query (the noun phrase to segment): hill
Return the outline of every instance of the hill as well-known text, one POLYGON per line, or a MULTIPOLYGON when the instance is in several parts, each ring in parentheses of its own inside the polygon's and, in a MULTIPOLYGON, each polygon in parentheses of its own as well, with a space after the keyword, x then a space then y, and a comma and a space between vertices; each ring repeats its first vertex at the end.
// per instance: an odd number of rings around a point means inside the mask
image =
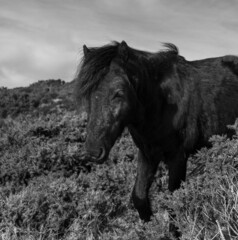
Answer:
POLYGON ((0 89, 1 97, 1 104, 0 111, 3 118, 0 123, 0 240, 111 240, 115 239, 132 240, 151 240, 172 239, 168 232, 168 216, 167 209, 174 211, 177 216, 175 223, 183 234, 182 240, 209 240, 214 239, 229 240, 238 239, 238 179, 237 175, 238 161, 238 129, 234 126, 236 133, 231 140, 224 136, 213 136, 210 141, 212 145, 211 149, 202 148, 195 156, 191 156, 188 163, 187 182, 177 191, 171 194, 167 191, 168 178, 167 169, 161 164, 150 192, 150 197, 152 205, 153 217, 149 223, 145 223, 140 220, 138 214, 131 204, 131 193, 136 175, 136 158, 137 150, 127 130, 121 136, 117 141, 111 152, 107 161, 102 165, 95 165, 85 162, 80 159, 81 150, 85 140, 86 132, 85 127, 87 122, 86 115, 77 113, 74 109, 73 92, 75 82, 66 83, 61 80, 38 81, 27 88, 8 89, 4 88, 0 89))
POLYGON ((64 81, 59 79, 55 80, 50 79, 52 80, 40 81, 33 84, 28 87, 15 88, 15 89, 0 88, 0 118, 6 118, 7 116, 14 117, 18 116, 20 114, 29 114, 33 116, 38 116, 42 114, 46 114, 55 112, 59 112, 65 110, 69 111, 74 109, 74 98, 73 94, 75 81, 67 83, 64 81))

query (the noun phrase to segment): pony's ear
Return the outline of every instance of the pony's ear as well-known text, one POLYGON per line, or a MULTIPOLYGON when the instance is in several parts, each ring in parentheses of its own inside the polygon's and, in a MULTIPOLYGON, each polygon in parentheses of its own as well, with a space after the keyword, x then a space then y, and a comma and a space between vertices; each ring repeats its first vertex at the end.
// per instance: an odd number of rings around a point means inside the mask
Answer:
POLYGON ((119 46, 118 49, 118 54, 121 59, 125 62, 128 60, 129 53, 128 52, 128 46, 126 42, 124 41, 122 41, 119 46))
POLYGON ((84 46, 83 44, 83 51, 85 58, 87 56, 90 51, 85 44, 84 46))

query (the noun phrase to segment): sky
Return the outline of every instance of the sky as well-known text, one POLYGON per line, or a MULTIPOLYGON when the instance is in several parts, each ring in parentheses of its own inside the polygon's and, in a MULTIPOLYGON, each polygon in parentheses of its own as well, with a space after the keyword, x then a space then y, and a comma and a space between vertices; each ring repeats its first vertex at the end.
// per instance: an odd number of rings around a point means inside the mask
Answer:
POLYGON ((119 41, 125 40, 130 47, 155 52, 163 48, 161 42, 171 42, 178 46, 181 55, 190 60, 220 56, 230 54, 238 55, 238 0, 132 0, 4 0, 0 0, 0 87, 6 87, 10 88, 26 86, 39 80, 54 79, 61 79, 70 82, 75 76, 76 70, 82 56, 82 47, 84 43, 89 47, 102 46, 114 40, 119 41))

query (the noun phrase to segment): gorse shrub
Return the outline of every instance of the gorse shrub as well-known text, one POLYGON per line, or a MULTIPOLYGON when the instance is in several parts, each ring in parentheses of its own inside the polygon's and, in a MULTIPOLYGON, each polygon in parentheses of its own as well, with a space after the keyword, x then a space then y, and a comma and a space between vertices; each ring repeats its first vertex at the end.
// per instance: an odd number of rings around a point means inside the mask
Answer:
POLYGON ((183 239, 238 239, 238 177, 237 173, 238 161, 238 141, 236 136, 230 140, 223 136, 215 136, 210 139, 212 147, 208 149, 202 149, 194 156, 189 159, 189 172, 187 180, 179 190, 175 192, 172 196, 168 194, 160 200, 165 205, 176 213, 177 217, 174 221, 183 234, 183 239))
MULTIPOLYGON (((62 170, 66 174, 70 174, 77 169, 87 168, 79 159, 80 150, 85 133, 85 129, 81 125, 80 118, 74 117, 70 114, 71 121, 69 123, 67 114, 63 118, 55 115, 47 116, 36 121, 22 118, 9 121, 1 132, 0 141, 1 139, 1 160, 0 165, 1 169, 0 174, 0 182, 3 184, 11 182, 15 185, 26 183, 30 178, 46 174, 49 172, 54 172, 62 170)), ((84 120, 82 120, 82 124, 84 125, 84 120)))
POLYGON ((108 240, 115 239, 132 240, 137 239, 142 240, 160 239, 165 238, 170 239, 168 231, 168 211, 173 211, 178 216, 174 221, 183 234, 182 239, 238 239, 238 184, 237 180, 238 154, 238 140, 236 134, 233 139, 228 139, 224 136, 214 136, 211 140, 212 147, 208 149, 204 148, 199 151, 189 159, 187 182, 183 184, 181 188, 172 194, 167 191, 167 180, 166 169, 162 164, 150 192, 150 196, 154 215, 149 223, 142 222, 139 217, 131 202, 131 193, 136 175, 136 159, 137 150, 128 132, 124 132, 111 151, 108 161, 98 166, 81 161, 80 154, 85 138, 86 116, 78 115, 74 112, 61 111, 61 113, 35 117, 28 115, 20 115, 14 119, 8 118, 2 120, 0 127, 0 240, 21 240, 30 239, 36 240, 49 239, 53 240, 60 239, 72 240, 97 239, 108 240))
POLYGON ((33 116, 38 116, 47 114, 52 113, 59 113, 63 110, 67 110, 71 111, 75 109, 74 102, 73 91, 75 82, 66 83, 60 79, 56 80, 51 79, 46 81, 39 81, 36 83, 32 84, 28 87, 22 88, 9 89, 5 88, 0 88, 0 100, 1 98, 0 107, 0 118, 7 118, 7 116, 16 117, 21 114, 29 114, 29 113, 33 116))

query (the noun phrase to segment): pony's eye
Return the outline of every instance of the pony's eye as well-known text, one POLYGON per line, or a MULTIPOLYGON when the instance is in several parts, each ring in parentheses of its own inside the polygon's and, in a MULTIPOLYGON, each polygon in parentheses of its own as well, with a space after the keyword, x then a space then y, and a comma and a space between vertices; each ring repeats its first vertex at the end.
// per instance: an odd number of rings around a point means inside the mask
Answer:
POLYGON ((113 99, 120 98, 121 98, 125 95, 124 94, 122 90, 117 91, 115 94, 114 93, 113 99))

